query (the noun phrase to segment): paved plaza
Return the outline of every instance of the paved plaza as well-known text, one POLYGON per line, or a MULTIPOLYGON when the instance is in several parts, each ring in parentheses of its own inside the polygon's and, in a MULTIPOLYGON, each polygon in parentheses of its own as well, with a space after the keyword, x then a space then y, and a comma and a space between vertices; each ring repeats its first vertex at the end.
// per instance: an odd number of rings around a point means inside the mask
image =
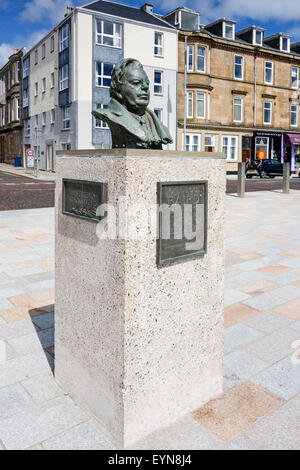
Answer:
MULTIPOLYGON (((232 195, 227 195, 227 233, 225 315, 225 363, 224 394, 176 423, 149 436, 135 445, 136 449, 300 449, 300 202, 298 190, 285 195, 278 191, 248 193, 244 200, 232 195)), ((99 424, 58 387, 53 378, 54 358, 54 208, 0 212, 0 449, 114 449, 113 445, 102 433, 99 424)))

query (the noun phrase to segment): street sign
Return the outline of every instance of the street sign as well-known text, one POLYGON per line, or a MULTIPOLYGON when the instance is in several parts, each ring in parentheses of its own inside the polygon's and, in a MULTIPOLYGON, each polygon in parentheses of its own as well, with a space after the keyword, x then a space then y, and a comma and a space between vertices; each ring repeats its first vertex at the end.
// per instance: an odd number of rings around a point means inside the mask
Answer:
POLYGON ((34 149, 27 149, 26 152, 26 167, 29 168, 34 168, 35 153, 34 149))

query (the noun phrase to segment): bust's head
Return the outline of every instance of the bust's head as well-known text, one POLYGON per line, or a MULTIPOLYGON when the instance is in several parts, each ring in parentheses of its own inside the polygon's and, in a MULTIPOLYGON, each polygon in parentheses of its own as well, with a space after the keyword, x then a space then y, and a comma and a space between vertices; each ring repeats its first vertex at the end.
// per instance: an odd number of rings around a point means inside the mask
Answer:
POLYGON ((142 116, 145 112, 150 100, 149 79, 140 62, 134 59, 122 59, 114 68, 112 74, 110 92, 111 97, 115 99, 125 106, 129 111, 142 116))

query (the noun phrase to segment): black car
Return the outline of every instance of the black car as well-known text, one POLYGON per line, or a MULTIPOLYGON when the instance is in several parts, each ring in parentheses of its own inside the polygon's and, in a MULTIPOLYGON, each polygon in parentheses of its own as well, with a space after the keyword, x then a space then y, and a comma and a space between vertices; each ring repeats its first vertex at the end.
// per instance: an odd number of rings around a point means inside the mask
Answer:
POLYGON ((252 176, 260 176, 260 178, 273 178, 276 176, 283 176, 283 164, 276 160, 272 159, 268 159, 266 160, 262 160, 251 162, 248 166, 246 170, 246 178, 252 178, 252 176))

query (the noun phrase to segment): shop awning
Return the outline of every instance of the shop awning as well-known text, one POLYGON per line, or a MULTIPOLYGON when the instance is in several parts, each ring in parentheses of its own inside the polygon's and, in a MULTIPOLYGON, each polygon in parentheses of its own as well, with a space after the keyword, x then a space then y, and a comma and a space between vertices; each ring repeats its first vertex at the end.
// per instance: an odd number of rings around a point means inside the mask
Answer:
POLYGON ((287 136, 289 139, 291 144, 296 145, 300 145, 300 134, 290 134, 286 133, 285 136, 287 136))

